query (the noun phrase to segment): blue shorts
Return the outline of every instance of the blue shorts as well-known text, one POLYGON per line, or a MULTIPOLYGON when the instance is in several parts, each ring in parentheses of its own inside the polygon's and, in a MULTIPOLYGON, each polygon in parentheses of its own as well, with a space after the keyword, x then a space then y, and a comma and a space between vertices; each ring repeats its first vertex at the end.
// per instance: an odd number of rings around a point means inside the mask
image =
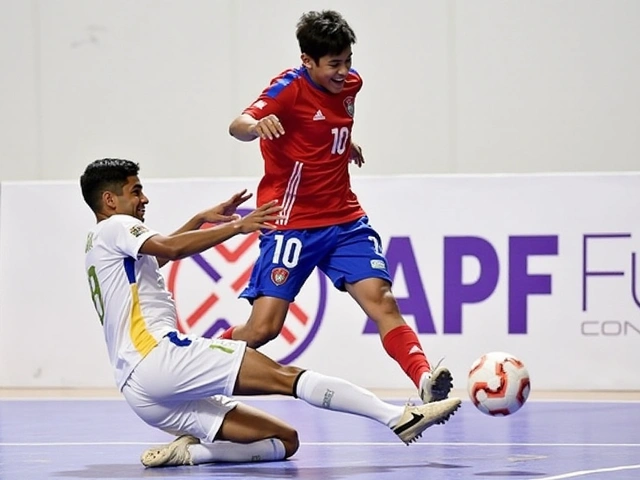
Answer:
POLYGON ((381 240, 377 233, 369 224, 366 216, 355 221, 339 225, 312 229, 275 231, 262 235, 260 241, 260 255, 253 268, 249 284, 239 296, 251 302, 261 296, 278 297, 292 302, 316 266, 328 276, 336 288, 345 291, 345 283, 352 283, 369 278, 380 278, 392 284, 386 260, 382 252, 381 240))

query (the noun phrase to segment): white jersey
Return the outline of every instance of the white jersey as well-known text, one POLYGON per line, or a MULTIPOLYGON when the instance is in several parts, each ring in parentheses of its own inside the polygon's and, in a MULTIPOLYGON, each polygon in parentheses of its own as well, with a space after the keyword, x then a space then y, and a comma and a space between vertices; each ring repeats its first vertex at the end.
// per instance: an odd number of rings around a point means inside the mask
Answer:
POLYGON ((166 288, 155 257, 137 254, 143 243, 158 232, 151 231, 137 218, 127 215, 114 215, 96 224, 88 234, 85 252, 85 263, 93 302, 103 327, 107 346, 117 385, 121 389, 136 366, 158 343, 168 332, 177 330, 177 315, 174 302, 166 288))

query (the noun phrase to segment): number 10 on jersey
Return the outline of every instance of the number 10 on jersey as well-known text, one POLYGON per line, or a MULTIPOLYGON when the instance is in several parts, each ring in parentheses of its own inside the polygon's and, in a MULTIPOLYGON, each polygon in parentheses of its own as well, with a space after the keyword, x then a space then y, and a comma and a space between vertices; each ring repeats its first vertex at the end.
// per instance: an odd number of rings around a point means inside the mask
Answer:
POLYGON ((336 128, 338 127, 330 129, 333 136, 333 143, 331 151, 332 154, 337 154, 341 155, 345 152, 350 133, 348 127, 336 128))

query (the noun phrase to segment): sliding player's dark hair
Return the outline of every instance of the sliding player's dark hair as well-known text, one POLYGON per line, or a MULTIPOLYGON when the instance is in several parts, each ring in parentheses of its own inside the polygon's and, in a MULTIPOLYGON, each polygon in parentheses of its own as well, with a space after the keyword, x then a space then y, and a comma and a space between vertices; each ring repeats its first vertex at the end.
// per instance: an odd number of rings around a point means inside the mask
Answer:
POLYGON ((89 164, 80 178, 80 184, 83 197, 88 206, 95 212, 99 211, 101 204, 101 199, 103 192, 110 191, 121 195, 123 186, 127 183, 128 177, 138 175, 139 169, 139 165, 129 160, 121 159, 106 158, 104 159, 96 160, 89 164))
POLYGON ((319 12, 315 11, 308 12, 302 15, 297 25, 296 36, 302 53, 306 54, 310 57, 317 63, 322 56, 329 55, 339 55, 356 42, 356 36, 353 30, 339 12, 329 10, 324 10, 319 12))

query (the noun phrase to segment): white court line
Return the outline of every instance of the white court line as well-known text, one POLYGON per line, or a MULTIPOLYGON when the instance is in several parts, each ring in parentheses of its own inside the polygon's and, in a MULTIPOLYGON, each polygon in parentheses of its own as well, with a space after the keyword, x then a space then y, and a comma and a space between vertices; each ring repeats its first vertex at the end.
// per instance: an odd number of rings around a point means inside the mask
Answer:
MULTIPOLYGON (((604 443, 594 444, 572 443, 500 443, 466 442, 423 442, 411 444, 414 446, 419 446, 476 447, 510 447, 514 446, 535 447, 575 447, 621 448, 640 447, 639 443, 604 443)), ((29 442, 19 443, 0 443, 0 447, 11 447, 70 446, 119 446, 160 444, 162 441, 157 440, 153 442, 41 442, 33 443, 29 442)), ((357 447, 366 446, 399 446, 405 448, 406 446, 401 442, 300 442, 304 446, 335 446, 346 447, 353 446, 357 447)))
POLYGON ((537 480, 558 480, 588 475, 598 473, 614 472, 618 471, 640 469, 640 465, 626 465, 628 466, 623 466, 604 468, 599 469, 578 471, 547 477, 540 478, 537 480))

